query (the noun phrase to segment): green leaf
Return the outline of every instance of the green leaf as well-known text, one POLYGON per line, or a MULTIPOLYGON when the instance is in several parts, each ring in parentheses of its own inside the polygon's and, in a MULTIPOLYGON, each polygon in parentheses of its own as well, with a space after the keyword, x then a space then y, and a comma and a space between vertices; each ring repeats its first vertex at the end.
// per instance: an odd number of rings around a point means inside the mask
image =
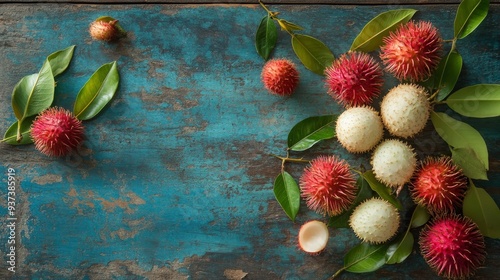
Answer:
POLYGON ((370 52, 375 50, 382 45, 384 37, 388 36, 390 32, 396 30, 400 24, 408 22, 416 12, 418 10, 410 9, 402 9, 398 10, 393 10, 382 13, 378 15, 366 24, 360 33, 355 39, 350 49, 352 51, 357 51, 370 52))
POLYGON ((329 139, 335 137, 335 125, 338 115, 325 115, 323 116, 316 116, 307 118, 301 121, 294 126, 290 131, 288 135, 288 148, 294 151, 302 151, 306 150, 310 148, 318 142, 322 140, 329 139))
POLYGON ((463 0, 458 7, 455 19, 454 26, 454 37, 460 39, 464 38, 475 30, 485 18, 487 15, 489 7, 489 0, 463 0))
POLYGON ((341 228, 349 228, 349 224, 348 222, 351 215, 355 208, 362 202, 372 197, 372 191, 367 182, 360 176, 357 181, 356 184, 358 188, 358 192, 355 199, 351 205, 348 210, 339 215, 330 217, 329 224, 330 227, 341 228))
POLYGON ((470 182, 470 186, 465 196, 463 203, 463 213, 474 221, 478 226, 482 234, 487 237, 500 239, 500 225, 499 221, 500 213, 500 209, 493 199, 484 189, 475 187, 471 180, 470 182))
POLYGON ((476 85, 465 87, 455 92, 445 101, 448 106, 459 114, 469 117, 484 118, 500 116, 500 84, 480 84, 476 85))
POLYGON ((344 266, 346 271, 357 273, 363 273, 375 271, 384 265, 386 261, 385 258, 388 246, 387 244, 375 245, 363 242, 353 248, 348 252, 344 258, 344 266))
POLYGON ((456 148, 450 147, 452 154, 452 158, 455 164, 459 166, 462 170, 465 176, 472 179, 488 180, 487 174, 487 170, 485 169, 484 165, 473 150, 469 147, 461 148, 456 148))
POLYGON ((52 71, 54 77, 55 77, 62 73, 66 70, 70 63, 73 55, 75 46, 74 45, 65 49, 57 51, 49 55, 47 58, 50 64, 52 71))
POLYGON ((24 77, 15 85, 12 96, 12 108, 17 119, 21 122, 27 117, 35 115, 48 108, 52 103, 54 96, 54 90, 55 84, 50 65, 47 59, 38 74, 29 75, 24 77))
POLYGON ((274 184, 274 194, 276 199, 283 209, 289 218, 294 221, 300 207, 300 191, 298 186, 296 182, 290 174, 284 171, 276 177, 274 184))
POLYGON ((327 46, 323 43, 317 39, 310 36, 298 34, 292 34, 292 47, 295 53, 300 60, 306 68, 315 73, 319 75, 324 75, 324 71, 326 67, 330 66, 334 60, 334 56, 327 46))
POLYGON ((441 60, 439 65, 433 76, 437 81, 435 88, 439 89, 439 92, 437 96, 437 100, 440 101, 444 100, 452 91, 457 81, 461 72, 462 66, 463 61, 461 55, 456 51, 451 51, 445 58, 441 60))
POLYGON ((361 175, 368 183, 373 191, 374 191, 382 198, 386 200, 395 206, 397 209, 401 210, 402 206, 398 199, 396 198, 391 194, 392 190, 391 188, 378 181, 375 177, 375 176, 372 170, 370 170, 361 174, 361 175))
POLYGON ((411 253, 413 249, 414 242, 414 238, 412 232, 406 232, 406 234, 402 235, 394 242, 388 247, 386 255, 386 260, 387 258, 386 264, 394 264, 403 262, 411 253))
POLYGON ((486 144, 483 138, 479 132, 469 125, 465 123, 452 118, 444 113, 438 112, 431 112, 431 120, 437 133, 441 136, 444 141, 454 148, 467 148, 471 149, 477 158, 482 162, 485 169, 489 170, 488 152, 486 144))
POLYGON ((280 19, 279 18, 278 23, 283 30, 292 31, 304 30, 303 29, 302 27, 298 25, 282 19, 280 19))
POLYGON ((264 60, 268 59, 276 44, 277 40, 277 31, 276 26, 273 20, 267 14, 261 21, 256 33, 255 42, 256 49, 258 53, 264 60))
POLYGON ((118 87, 119 81, 119 75, 116 62, 117 61, 102 65, 91 77, 82 88, 78 94, 74 106, 74 113, 77 118, 81 120, 87 120, 92 118, 100 112, 113 97, 118 87))
POLYGON ((20 131, 22 135, 22 139, 19 143, 16 139, 17 139, 17 137, 18 121, 15 121, 7 130, 4 135, 2 142, 4 142, 11 145, 22 145, 29 144, 33 143, 33 140, 32 140, 30 135, 31 125, 36 116, 32 116, 27 118, 22 122, 20 129, 20 131))
POLYGON ((427 210, 423 207, 419 205, 417 205, 412 215, 412 217, 410 223, 410 227, 413 228, 417 228, 424 225, 426 223, 427 223, 430 218, 430 215, 427 210))

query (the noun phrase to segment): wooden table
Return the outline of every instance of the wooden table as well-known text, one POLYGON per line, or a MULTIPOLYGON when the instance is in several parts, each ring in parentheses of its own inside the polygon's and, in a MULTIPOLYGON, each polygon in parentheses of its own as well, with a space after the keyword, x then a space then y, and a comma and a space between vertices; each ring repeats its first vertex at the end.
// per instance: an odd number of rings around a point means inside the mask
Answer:
MULTIPOLYGON (((326 94, 323 78, 306 70, 293 54, 287 33, 281 32, 274 57, 287 57, 298 63, 301 76, 300 88, 292 98, 280 98, 267 93, 260 82, 260 72, 264 62, 255 52, 254 39, 256 27, 265 13, 255 2, 229 1, 225 4, 182 4, 165 1, 108 1, 98 4, 93 1, 51 1, 44 3, 7 0, 0 3, 0 127, 3 133, 15 119, 10 104, 12 89, 21 77, 36 72, 49 53, 76 44, 73 60, 68 70, 58 78, 54 104, 71 109, 77 93, 93 72, 104 63, 117 60, 121 79, 116 97, 99 117, 84 123, 87 139, 76 157, 58 159, 48 158, 29 146, 0 145, 3 186, 8 168, 15 169, 17 182, 16 273, 12 274, 2 260, 0 279, 188 279, 259 279, 325 279, 342 267, 344 254, 359 241, 349 229, 331 229, 331 238, 325 253, 311 257, 297 249, 296 238, 300 224, 311 219, 327 219, 312 213, 303 204, 295 223, 291 222, 274 199, 273 183, 280 170, 280 161, 269 154, 285 154, 287 132, 295 123, 309 116, 340 113, 342 109, 326 94), (128 37, 111 44, 92 41, 87 32, 88 24, 101 15, 116 17, 128 32, 128 37)), ((284 18, 302 25, 308 34, 320 39, 338 56, 348 50, 352 41, 369 19, 384 11, 405 7, 418 9, 415 19, 431 20, 440 30, 444 38, 451 38, 457 1, 397 1, 393 3, 365 0, 358 2, 340 0, 329 4, 299 1, 272 1, 270 7, 281 12, 284 18)), ((477 31, 459 43, 458 49, 464 58, 464 69, 456 88, 481 83, 499 83, 500 63, 500 4, 491 3, 489 15, 477 31)), ((489 181, 477 181, 476 185, 485 188, 500 204, 500 136, 497 119, 465 119, 483 135, 490 151, 489 181)), ((415 248, 408 260, 398 265, 387 265, 370 274, 343 273, 339 279, 437 279, 415 248)), ((475 279, 499 279, 500 241, 486 238, 488 256, 485 267, 478 270, 475 279)), ((320 154, 335 153, 355 165, 368 164, 367 155, 349 155, 334 141, 327 141, 300 156, 311 159, 320 154)), ((450 152, 429 125, 421 139, 412 142, 419 156, 450 152)), ((6 257, 8 230, 3 218, 0 233, 2 259, 6 257)), ((6 187, 1 187, 1 217, 6 216, 6 187)), ((290 164, 287 169, 298 179, 304 165, 290 164)), ((392 80, 384 85, 385 92, 397 83, 392 80)))

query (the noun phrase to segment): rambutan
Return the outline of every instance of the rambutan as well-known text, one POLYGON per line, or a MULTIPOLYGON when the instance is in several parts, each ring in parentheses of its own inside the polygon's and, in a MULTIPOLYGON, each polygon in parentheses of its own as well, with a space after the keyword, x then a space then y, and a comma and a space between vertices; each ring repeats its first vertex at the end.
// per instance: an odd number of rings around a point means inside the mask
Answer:
POLYGON ((452 215, 447 217, 442 216, 438 217, 424 228, 421 233, 419 239, 420 250, 427 264, 436 271, 439 276, 454 279, 464 279, 473 275, 476 269, 484 263, 486 253, 484 239, 477 226, 470 218, 456 215, 452 215))
POLYGON ((384 44, 381 47, 381 52, 380 56, 385 66, 386 70, 400 80, 408 80, 412 82, 418 82, 423 81, 428 78, 437 67, 440 61, 443 43, 437 28, 433 26, 431 22, 421 21, 416 22, 410 21, 402 25, 383 40, 384 44))
POLYGON ((463 174, 462 170, 453 163, 451 158, 447 156, 429 157, 419 165, 416 171, 409 188, 413 199, 416 203, 426 208, 432 213, 451 213, 461 206, 467 189, 468 178, 463 174))
POLYGON ((376 244, 385 242, 394 236, 398 229, 400 221, 399 213, 395 207, 387 201, 381 198, 374 197, 365 201, 356 207, 349 219, 349 224, 358 238, 365 242, 374 243, 376 244))
POLYGON ((400 84, 389 91, 384 97, 381 103, 380 113, 384 124, 388 131, 393 135, 405 138, 412 137, 424 129, 429 118, 430 106, 428 99, 427 92, 423 87, 413 84, 400 84))
POLYGON ((308 207, 314 211, 321 214, 326 214, 331 216, 340 214, 351 206, 356 196, 357 190, 356 181, 348 163, 331 155, 329 156, 320 156, 311 161, 310 166, 306 167, 300 179, 301 196, 305 199, 308 207))
POLYGON ((265 63, 263 67, 261 75, 262 81, 266 89, 272 93, 277 95, 284 96, 288 96, 292 95, 298 85, 299 81, 299 73, 294 63, 287 59, 272 59, 265 63))
POLYGON ((339 103, 347 107, 365 105, 371 103, 373 99, 379 95, 383 84, 383 74, 381 68, 374 58, 368 54, 360 52, 351 52, 341 56, 330 66, 325 70, 326 80, 326 84, 328 89, 328 93, 339 103))
POLYGON ((57 157, 66 155, 81 144, 84 136, 82 123, 69 111, 65 109, 56 107, 52 107, 45 110, 38 115, 33 122, 31 128, 31 136, 37 149, 45 155, 57 157))
POLYGON ((327 225, 323 222, 316 220, 312 220, 302 225, 299 231, 298 238, 298 244, 300 249, 307 253, 315 255, 322 252, 326 246, 329 238, 329 231, 327 225))
POLYGON ((360 153, 369 151, 382 139, 383 133, 383 126, 382 121, 378 113, 372 107, 364 106, 362 107, 352 107, 345 110, 338 118, 336 124, 336 136, 341 145, 350 152, 355 153, 360 153))
POLYGON ((411 146, 397 139, 386 139, 376 147, 372 155, 371 161, 373 173, 377 179, 388 186, 397 188, 397 194, 400 191, 405 183, 409 182, 416 168, 416 156, 411 146))
MULTIPOLYGON (((118 26, 118 20, 109 20, 97 19, 90 24, 89 28, 89 32, 92 38, 96 40, 107 41, 107 42, 112 41, 121 37, 125 35, 124 31, 118 26)), ((103 17, 107 19, 109 17, 103 17)))

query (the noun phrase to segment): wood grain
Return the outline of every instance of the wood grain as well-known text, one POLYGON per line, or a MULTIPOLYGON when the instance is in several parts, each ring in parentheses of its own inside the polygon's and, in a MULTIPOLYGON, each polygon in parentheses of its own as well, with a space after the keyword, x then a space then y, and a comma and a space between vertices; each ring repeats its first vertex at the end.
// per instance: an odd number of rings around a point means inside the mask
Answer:
MULTIPOLYGON (((260 71, 264 61, 255 53, 254 40, 257 25, 265 13, 258 5, 179 5, 161 4, 107 5, 83 4, 0 4, 0 127, 4 132, 15 119, 10 106, 10 92, 20 78, 37 71, 46 55, 70 45, 77 45, 70 68, 58 78, 54 105, 71 108, 79 89, 99 66, 117 60, 121 77, 120 87, 114 100, 96 119, 84 123, 87 138, 83 147, 70 157, 59 159, 46 158, 30 146, 16 147, 0 144, 0 156, 3 169, 15 168, 18 182, 17 272, 12 279, 228 279, 236 275, 251 279, 325 279, 342 266, 344 254, 360 241, 348 229, 332 229, 330 242, 325 252, 317 257, 304 254, 296 248, 296 236, 301 223, 311 219, 327 219, 311 213, 303 204, 296 223, 289 221, 273 197, 272 184, 280 169, 280 162, 269 155, 285 153, 287 133, 294 124, 308 116, 337 113, 343 110, 326 94, 323 79, 300 66, 301 82, 295 96, 286 99, 267 94, 260 82, 260 71), (101 15, 115 16, 129 33, 127 38, 111 44, 92 41, 87 34, 88 24, 101 15)), ((337 56, 348 50, 353 39, 369 19, 388 9, 402 6, 400 2, 394 5, 365 6, 351 5, 281 5, 277 7, 284 17, 303 26, 306 33, 321 39, 337 56)), ((492 5, 489 15, 479 29, 457 44, 465 65, 457 88, 480 83, 499 83, 500 59, 499 5, 492 5)), ((495 119, 462 119, 475 127, 484 137, 490 152, 489 181, 478 181, 475 185, 485 188, 500 204, 500 135, 495 119)), ((342 274, 340 279, 438 279, 425 263, 416 248, 404 264, 387 266, 371 274, 342 274)), ((415 18, 432 21, 441 31, 444 38, 450 38, 456 5, 444 4, 410 5, 419 10, 415 18)), ((306 153, 294 155, 311 159, 320 154, 333 153, 347 160, 354 166, 369 166, 369 155, 350 155, 334 141, 326 141, 306 153)), ((430 126, 412 143, 419 157, 450 152, 430 126)), ((475 279, 495 279, 500 261, 500 240, 486 239, 488 253, 486 265, 478 270, 475 279)), ((274 57, 286 57, 298 62, 292 51, 288 35, 281 31, 274 57)), ((304 165, 290 164, 286 168, 297 179, 304 165)), ((4 239, 8 230, 2 226, 0 230, 0 253, 5 256, 4 239)), ((384 92, 398 83, 387 76, 384 92)), ((1 266, 0 278, 5 279, 13 275, 1 266)), ((406 204, 410 202, 406 191, 400 197, 406 204)), ((403 221, 408 222, 410 213, 404 212, 403 221)), ((0 192, 4 198, 5 187, 0 192)))

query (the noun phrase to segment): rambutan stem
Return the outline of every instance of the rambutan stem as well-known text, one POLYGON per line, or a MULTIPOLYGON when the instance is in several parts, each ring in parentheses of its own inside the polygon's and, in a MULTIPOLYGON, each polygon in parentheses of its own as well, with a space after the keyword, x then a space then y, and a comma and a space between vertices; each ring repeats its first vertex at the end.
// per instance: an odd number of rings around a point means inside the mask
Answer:
POLYGON ((330 277, 329 279, 333 279, 340 275, 346 268, 347 267, 342 267, 342 268, 338 270, 335 274, 330 277))
POLYGON ((286 162, 306 163, 307 163, 311 162, 302 158, 290 158, 289 156, 289 152, 287 149, 287 153, 286 157, 279 156, 275 154, 270 154, 273 156, 281 160, 282 162, 281 166, 281 170, 284 171, 284 166, 286 162))

